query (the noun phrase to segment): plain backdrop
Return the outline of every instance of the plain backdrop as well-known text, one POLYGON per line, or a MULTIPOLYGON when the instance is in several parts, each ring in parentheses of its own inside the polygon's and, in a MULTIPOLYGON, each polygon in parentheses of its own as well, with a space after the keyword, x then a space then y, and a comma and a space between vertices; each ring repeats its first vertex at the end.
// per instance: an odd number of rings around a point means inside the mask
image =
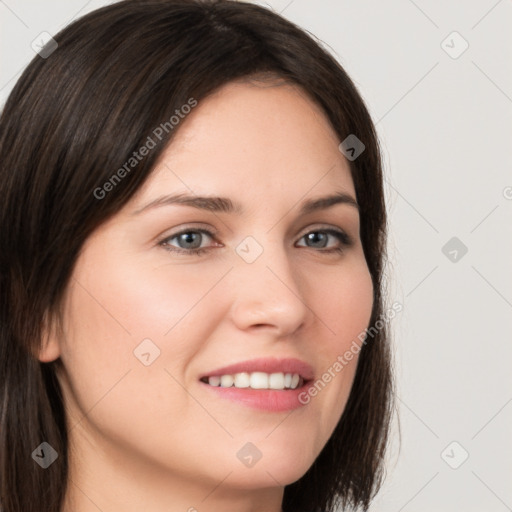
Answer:
MULTIPOLYGON (((501 512, 512 509, 512 376, 512 136, 512 2, 503 0, 460 1, 366 0, 275 0, 265 4, 316 36, 328 51, 332 52, 354 80, 375 121, 383 149, 390 228, 388 280, 390 302, 399 301, 404 308, 391 322, 396 358, 401 439, 400 451, 396 423, 385 485, 371 508, 372 512, 431 511, 501 512)), ((109 2, 98 0, 0 0, 0 105, 4 103, 21 71, 35 55, 30 43, 43 31, 54 35, 70 21, 109 2)))

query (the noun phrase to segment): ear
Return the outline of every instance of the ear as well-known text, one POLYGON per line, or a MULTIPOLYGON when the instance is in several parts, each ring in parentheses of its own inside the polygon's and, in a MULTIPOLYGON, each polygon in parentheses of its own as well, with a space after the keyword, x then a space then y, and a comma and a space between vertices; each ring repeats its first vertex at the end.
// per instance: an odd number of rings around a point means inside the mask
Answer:
POLYGON ((36 356, 39 361, 46 363, 52 362, 60 357, 61 353, 58 334, 57 324, 58 322, 54 315, 45 312, 41 332, 41 346, 36 356))

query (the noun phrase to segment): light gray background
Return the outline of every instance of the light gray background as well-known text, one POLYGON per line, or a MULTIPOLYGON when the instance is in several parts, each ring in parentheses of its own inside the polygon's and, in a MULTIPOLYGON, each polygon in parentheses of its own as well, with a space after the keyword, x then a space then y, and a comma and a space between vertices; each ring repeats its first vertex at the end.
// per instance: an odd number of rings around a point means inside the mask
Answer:
MULTIPOLYGON (((403 310, 392 322, 395 340, 401 434, 401 452, 396 427, 388 468, 388 479, 371 510, 375 512, 468 511, 500 512, 512 509, 512 392, 510 367, 512 362, 512 172, 512 40, 512 3, 508 0, 455 1, 397 0, 386 1, 274 0, 268 5, 318 37, 334 53, 356 83, 375 120, 382 143, 387 177, 386 190, 390 215, 389 300, 401 302, 403 310), (454 236, 468 247, 468 253, 444 254, 441 248, 454 236), (470 47, 455 59, 464 42, 451 34, 456 30, 470 47), (466 451, 470 457, 456 469, 449 467, 460 464, 466 451)), ((74 18, 110 2, 78 0, 0 0, 0 105, 4 103, 20 72, 35 54, 29 45, 43 31, 54 34, 74 18)))

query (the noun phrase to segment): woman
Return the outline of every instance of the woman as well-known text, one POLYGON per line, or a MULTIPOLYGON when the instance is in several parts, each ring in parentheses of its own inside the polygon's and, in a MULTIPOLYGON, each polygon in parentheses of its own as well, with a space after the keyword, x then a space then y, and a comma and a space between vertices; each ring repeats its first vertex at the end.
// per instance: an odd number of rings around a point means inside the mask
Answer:
POLYGON ((68 26, 31 62, 9 96, 0 120, 1 338, 1 500, 3 512, 133 511, 334 511, 337 504, 367 509, 380 484, 391 408, 391 379, 382 285, 386 226, 379 147, 372 122, 358 91, 339 64, 302 30, 268 9, 228 0, 127 0, 99 9, 68 26))

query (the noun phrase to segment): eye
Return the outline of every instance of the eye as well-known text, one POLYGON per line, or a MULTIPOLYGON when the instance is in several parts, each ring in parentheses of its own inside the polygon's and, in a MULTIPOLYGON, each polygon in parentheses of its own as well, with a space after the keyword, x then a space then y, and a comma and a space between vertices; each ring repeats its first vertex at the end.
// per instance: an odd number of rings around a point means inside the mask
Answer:
POLYGON ((331 228, 327 228, 323 229, 318 229, 307 233, 300 238, 305 240, 314 245, 306 245, 309 247, 323 249, 321 252, 326 252, 330 253, 335 252, 343 252, 347 246, 348 247, 352 245, 352 239, 343 231, 331 228), (338 240, 340 245, 336 247, 328 249, 324 249, 328 243, 329 237, 333 237, 338 240))
MULTIPOLYGON (((183 230, 160 241, 158 244, 167 250, 178 254, 199 255, 207 252, 214 247, 209 245, 205 247, 201 244, 204 240, 205 236, 214 239, 215 237, 214 233, 206 229, 196 229, 183 230), (177 241, 172 243, 175 239, 177 241), (175 242, 178 246, 174 245, 175 242)), ((320 249, 318 252, 332 253, 336 252, 340 253, 353 244, 352 239, 343 231, 331 228, 324 228, 311 231, 302 236, 300 240, 305 239, 307 243, 313 245, 306 245, 307 248, 320 249), (338 241, 338 246, 330 248, 326 248, 331 237, 338 241)))
POLYGON ((212 247, 201 247, 201 243, 205 235, 213 239, 214 234, 205 229, 187 229, 164 239, 158 243, 169 251, 186 254, 200 254, 209 250, 212 247), (175 239, 182 246, 176 247, 169 243, 175 239))

